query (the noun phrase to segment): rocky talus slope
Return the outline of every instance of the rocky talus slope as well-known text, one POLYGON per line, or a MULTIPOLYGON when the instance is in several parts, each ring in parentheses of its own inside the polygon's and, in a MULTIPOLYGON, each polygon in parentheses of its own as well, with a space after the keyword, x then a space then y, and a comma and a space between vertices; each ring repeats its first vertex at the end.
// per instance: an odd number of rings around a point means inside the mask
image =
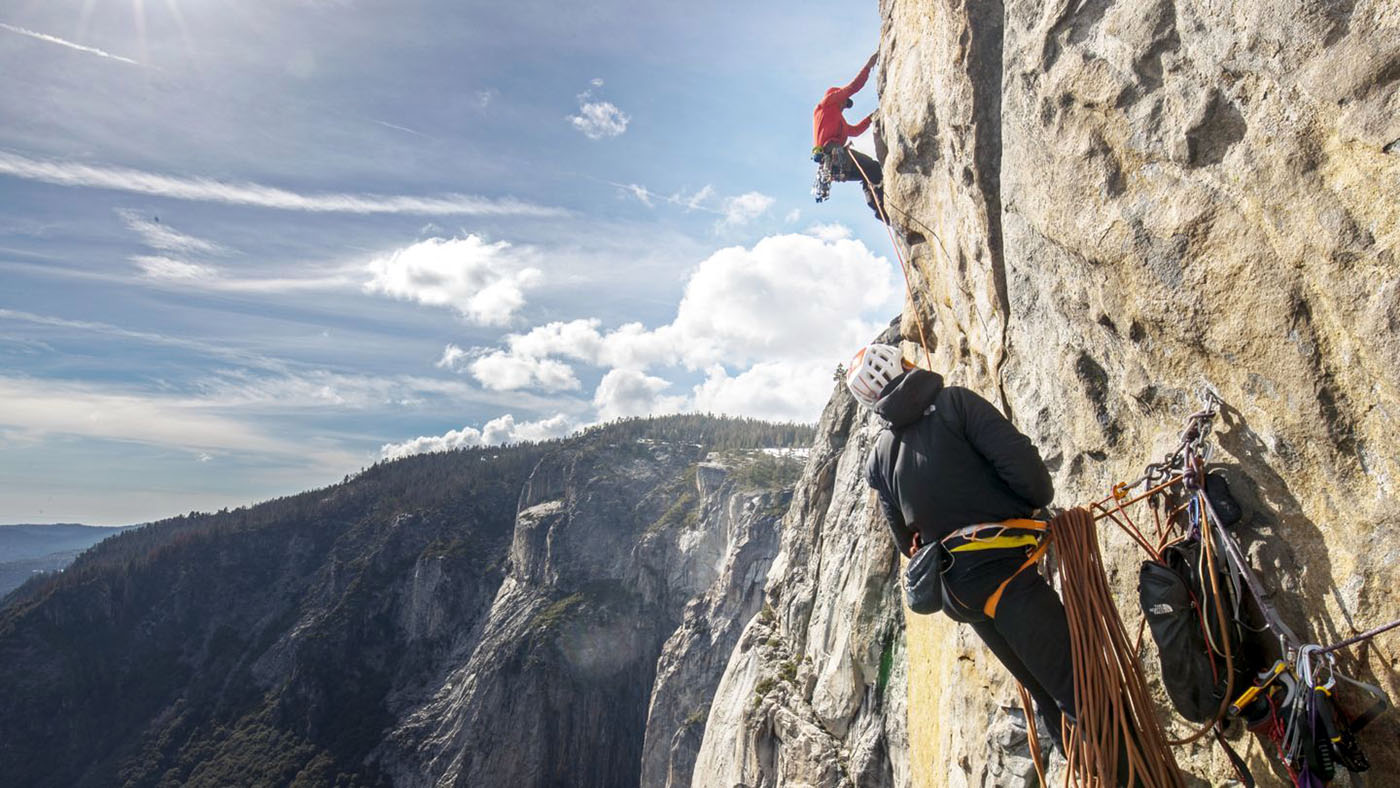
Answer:
MULTIPOLYGON (((1061 506, 1097 499, 1170 449, 1205 386, 1225 400, 1215 453, 1249 512, 1239 534, 1286 620, 1304 637, 1326 644, 1400 616, 1400 501, 1397 497, 1400 340, 1400 7, 1391 0, 1303 3, 1216 3, 1146 0, 1064 2, 881 0, 880 119, 886 196, 913 278, 901 334, 929 338, 931 367, 997 403, 1038 444, 1054 475, 1061 506)), ((874 429, 837 391, 788 518, 764 613, 750 623, 721 683, 699 755, 702 785, 1033 785, 1012 684, 974 636, 941 617, 912 617, 901 627, 893 581, 895 561, 859 480, 859 459, 874 429)), ((1392 713, 1364 731, 1373 785, 1400 781, 1400 716, 1392 713)), ((1400 643, 1390 636, 1344 659, 1346 668, 1400 696, 1400 643)), ((1109 573, 1131 622, 1139 553, 1115 531, 1103 532, 1109 573)), ((1218 750, 1202 745, 1178 750, 1180 763, 1200 784, 1223 785, 1233 776, 1218 750)), ((1237 739, 1261 784, 1287 783, 1278 762, 1249 736, 1237 739)))
POLYGON ((188 785, 511 786, 687 784, 711 697, 744 623, 756 615, 800 460, 780 459, 757 447, 808 442, 811 428, 678 416, 605 426, 566 441, 415 457, 375 467, 341 485, 232 512, 188 515, 114 536, 60 576, 26 586, 0 614, 0 783, 30 786, 188 785))

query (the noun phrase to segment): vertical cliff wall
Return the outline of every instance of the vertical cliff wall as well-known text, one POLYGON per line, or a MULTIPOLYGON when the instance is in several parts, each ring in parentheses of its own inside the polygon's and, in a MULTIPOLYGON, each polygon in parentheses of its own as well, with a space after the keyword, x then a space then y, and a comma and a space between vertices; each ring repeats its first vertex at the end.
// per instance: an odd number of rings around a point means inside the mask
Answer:
POLYGON ((643 440, 609 441, 598 436, 544 457, 521 493, 506 573, 477 635, 446 661, 414 702, 406 704, 372 757, 398 786, 557 785, 687 785, 710 698, 743 623, 757 614, 767 570, 777 549, 777 519, 789 502, 780 464, 766 465, 762 452, 706 452, 697 444, 643 440))
MULTIPOLYGON (((1288 623, 1304 638, 1327 644, 1399 616, 1400 437, 1400 273, 1395 258, 1400 222, 1400 8, 1391 0, 1284 3, 1187 0, 881 0, 880 130, 888 207, 913 276, 901 334, 914 339, 923 323, 934 369, 996 402, 1037 443, 1055 477, 1059 506, 1095 500, 1174 446, 1182 422, 1207 387, 1224 399, 1215 452, 1248 512, 1238 534, 1288 623)), ((895 557, 868 499, 858 468, 877 427, 838 389, 821 423, 817 446, 790 510, 767 590, 768 608, 747 626, 720 685, 697 762, 697 785, 1033 785, 1013 684, 972 634, 940 617, 903 617, 898 608, 895 557)), ((1342 666, 1400 697, 1400 641, 1391 638, 1348 653, 1342 666)), ((1363 733, 1375 785, 1400 780, 1399 719, 1393 712, 1363 733)), ((1113 530, 1102 532, 1110 577, 1132 623, 1139 551, 1113 530)), ((1217 751, 1200 745, 1177 753, 1198 784, 1221 785, 1233 775, 1217 751)), ((1237 738, 1261 784, 1285 784, 1282 770, 1252 737, 1237 738)))
POLYGON ((0 612, 0 784, 30 786, 188 785, 511 786, 688 784, 714 690, 744 625, 757 614, 800 462, 786 455, 809 440, 809 428, 695 416, 673 416, 613 423, 561 441, 416 456, 378 465, 341 485, 236 511, 178 518, 125 532, 84 555, 65 574, 33 582, 0 612))
MULTIPOLYGON (((1400 615, 1397 471, 1395 416, 1400 415, 1400 274, 1394 254, 1400 235, 1400 10, 1393 2, 1233 3, 1145 0, 1069 2, 886 0, 880 86, 887 192, 913 260, 915 300, 906 312, 906 337, 917 313, 932 336, 934 367, 996 401, 1036 441, 1054 472, 1061 506, 1097 498, 1167 450, 1206 385, 1226 402, 1215 456, 1238 481, 1251 515, 1240 534, 1287 619, 1305 637, 1325 644, 1400 615)), ((913 768, 920 784, 985 783, 993 759, 979 713, 1012 699, 1001 673, 979 654, 972 676, 957 664, 964 638, 940 620, 921 620, 910 626, 910 722, 916 750, 937 756, 913 768)), ((1400 776, 1393 717, 1366 733, 1378 780, 1400 776)), ((1395 643, 1377 643, 1349 666, 1396 692, 1395 643)), ((1138 556, 1116 533, 1104 533, 1121 598, 1132 600, 1138 556)), ((1215 785, 1228 776, 1221 758, 1205 747, 1182 753, 1186 768, 1215 785)), ((1278 777, 1256 743, 1249 751, 1257 775, 1278 777)))
POLYGON ((879 429, 840 387, 819 422, 818 437, 783 523, 780 550, 770 569, 763 610, 746 625, 715 692, 695 766, 693 786, 731 788, 736 785, 891 786, 908 785, 904 715, 904 653, 902 613, 896 601, 896 554, 885 530, 873 526, 863 470, 866 451, 879 429))

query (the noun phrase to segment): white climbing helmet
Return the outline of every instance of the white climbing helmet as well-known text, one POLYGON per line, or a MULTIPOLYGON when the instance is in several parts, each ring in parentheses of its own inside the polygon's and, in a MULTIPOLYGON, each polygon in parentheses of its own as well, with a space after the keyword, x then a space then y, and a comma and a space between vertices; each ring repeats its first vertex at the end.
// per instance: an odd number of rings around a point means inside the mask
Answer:
POLYGON ((846 373, 846 385, 854 397, 864 406, 872 408, 884 387, 906 370, 900 349, 891 345, 872 343, 858 351, 852 359, 846 373))

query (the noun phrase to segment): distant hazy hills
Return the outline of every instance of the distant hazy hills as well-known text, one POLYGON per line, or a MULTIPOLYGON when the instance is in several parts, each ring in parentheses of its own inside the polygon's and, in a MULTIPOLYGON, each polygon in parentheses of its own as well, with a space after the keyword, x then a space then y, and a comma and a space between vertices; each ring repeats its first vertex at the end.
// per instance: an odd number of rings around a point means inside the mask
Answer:
POLYGON ((80 553, 100 541, 127 528, 100 527, 75 524, 22 524, 0 526, 0 597, 3 597, 37 572, 57 571, 66 567, 80 553))

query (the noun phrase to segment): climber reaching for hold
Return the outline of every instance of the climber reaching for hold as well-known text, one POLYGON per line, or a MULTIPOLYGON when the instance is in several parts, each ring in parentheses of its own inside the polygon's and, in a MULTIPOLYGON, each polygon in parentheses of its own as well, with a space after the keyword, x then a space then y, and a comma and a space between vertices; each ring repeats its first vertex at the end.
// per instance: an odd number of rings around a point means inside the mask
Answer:
POLYGON ((1052 480, 1035 446, 988 401, 966 388, 945 385, 941 376, 906 363, 897 347, 873 343, 857 353, 847 368, 846 384, 857 400, 883 418, 887 426, 873 445, 867 464, 867 480, 875 490, 899 551, 910 557, 919 549, 941 551, 943 610, 953 619, 968 624, 1009 671, 1029 691, 1056 744, 1064 752, 1061 712, 1073 719, 1076 711, 1067 619, 1059 597, 1034 567, 1046 525, 1030 517, 1054 498, 1052 480))
POLYGON ((877 58, 877 53, 872 55, 854 80, 846 86, 829 88, 815 108, 813 117, 814 143, 812 150, 813 160, 819 165, 814 194, 818 203, 829 198, 829 188, 832 181, 857 181, 862 183, 868 204, 883 222, 883 192, 881 167, 874 159, 847 146, 848 139, 865 133, 874 118, 874 111, 855 125, 847 124, 842 111, 854 105, 851 96, 863 87, 877 58))

